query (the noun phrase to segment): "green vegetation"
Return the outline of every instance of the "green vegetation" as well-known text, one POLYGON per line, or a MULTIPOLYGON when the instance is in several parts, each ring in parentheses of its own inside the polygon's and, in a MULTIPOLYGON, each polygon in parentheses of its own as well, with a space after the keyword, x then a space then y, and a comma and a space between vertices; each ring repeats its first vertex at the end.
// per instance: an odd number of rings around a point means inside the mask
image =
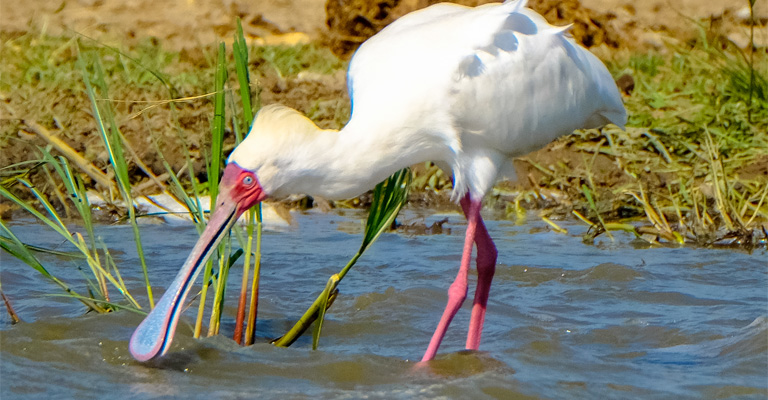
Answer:
POLYGON ((634 91, 625 100, 630 119, 626 131, 611 128, 583 131, 562 139, 557 145, 568 147, 582 156, 571 163, 560 162, 551 167, 535 165, 543 175, 537 184, 566 192, 574 205, 559 211, 573 212, 594 227, 588 239, 610 229, 604 220, 611 220, 617 229, 627 230, 624 221, 636 221, 639 215, 645 220, 633 232, 652 242, 711 244, 734 244, 749 248, 766 242, 765 224, 768 218, 768 65, 765 54, 757 54, 753 70, 747 56, 735 50, 719 50, 722 46, 712 47, 704 39, 692 48, 675 48, 667 55, 651 54, 635 55, 614 61, 610 67, 618 74, 629 73, 635 80, 634 91))
POLYGON ((270 67, 283 78, 294 76, 302 72, 312 72, 322 74, 331 74, 341 69, 345 69, 345 63, 336 57, 327 49, 308 44, 301 44, 294 46, 262 46, 254 48, 252 56, 256 61, 256 67, 270 67))
POLYGON ((385 181, 377 185, 374 190, 369 215, 366 222, 362 244, 354 256, 340 272, 330 277, 323 291, 295 325, 283 336, 273 341, 276 346, 288 347, 300 336, 301 336, 312 323, 317 320, 313 334, 313 349, 317 348, 325 312, 332 303, 338 293, 337 287, 339 283, 364 252, 381 234, 392 226, 398 213, 407 200, 408 189, 411 183, 411 170, 405 169, 396 173, 385 181))
MULTIPOLYGON (((8 166, 34 160, 34 145, 48 145, 34 126, 42 126, 100 170, 108 170, 109 159, 100 143, 78 63, 81 54, 88 54, 91 69, 94 60, 98 60, 108 93, 101 93, 95 100, 100 107, 110 107, 123 136, 131 182, 135 187, 165 173, 164 162, 168 163, 176 172, 205 180, 187 170, 189 161, 198 171, 204 171, 205 154, 210 154, 210 121, 214 114, 212 99, 215 75, 208 73, 216 67, 217 48, 209 48, 178 52, 165 50, 158 41, 148 40, 129 50, 112 48, 83 37, 75 38, 28 34, 16 37, 0 32, 0 51, 4 61, 0 66, 0 96, 5 100, 3 122, 0 126, 0 163, 3 176, 9 176, 8 166)), ((313 91, 318 84, 317 76, 344 69, 344 63, 326 49, 311 45, 253 47, 248 65, 253 77, 250 87, 257 97, 266 85, 281 100, 313 117, 324 127, 338 127, 343 120, 346 108, 342 90, 324 96, 296 95, 296 91, 313 91), (298 79, 297 74, 305 71, 314 72, 311 76, 298 79)), ((244 127, 235 127, 235 135, 226 135, 223 148, 226 153, 234 146, 236 137, 245 136, 244 127)), ((228 112, 239 121, 245 120, 241 107, 231 107, 228 112)), ((234 74, 230 74, 229 87, 238 87, 234 74)), ((91 177, 86 177, 86 187, 95 185, 91 177)), ((226 130, 234 129, 228 120, 226 130)), ((227 92, 228 99, 232 100, 233 92, 227 92)), ((150 185, 149 190, 156 190, 156 185, 150 185)))
POLYGON ((52 251, 31 246, 22 242, 2 220, 0 223, 3 233, 0 245, 5 251, 23 262, 60 287, 67 295, 80 301, 90 310, 102 313, 112 311, 119 308, 137 309, 142 308, 130 293, 121 276, 118 268, 105 245, 97 240, 94 230, 92 211, 82 180, 77 173, 72 171, 66 159, 62 157, 56 158, 46 150, 41 150, 43 166, 49 179, 61 181, 65 188, 66 194, 59 193, 60 198, 70 198, 87 233, 87 240, 81 233, 71 231, 66 225, 61 215, 45 196, 24 178, 18 176, 17 181, 30 190, 44 212, 39 212, 32 202, 22 200, 10 192, 4 187, 0 185, 0 194, 30 214, 38 221, 46 225, 74 247, 77 251, 70 254, 58 252, 59 255, 72 257, 73 261, 77 259, 84 260, 92 274, 91 278, 85 277, 88 296, 79 294, 67 283, 51 274, 39 260, 35 253, 52 251), (125 303, 115 303, 110 296, 109 284, 124 297, 125 303), (48 169, 55 170, 55 179, 48 169))

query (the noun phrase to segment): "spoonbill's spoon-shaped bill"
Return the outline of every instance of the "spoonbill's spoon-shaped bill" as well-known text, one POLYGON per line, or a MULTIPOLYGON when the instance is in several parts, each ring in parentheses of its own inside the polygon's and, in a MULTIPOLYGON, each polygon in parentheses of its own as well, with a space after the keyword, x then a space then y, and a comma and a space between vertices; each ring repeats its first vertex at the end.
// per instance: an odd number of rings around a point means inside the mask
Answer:
POLYGON ((211 216, 204 231, 177 275, 155 307, 134 332, 130 340, 129 349, 134 358, 140 361, 147 361, 166 352, 172 341, 184 302, 197 276, 222 239, 226 235, 242 213, 253 205, 262 200, 264 196, 256 178, 251 172, 244 170, 231 162, 226 168, 220 186, 220 192, 215 210, 211 216))
POLYGON ((267 197, 278 198, 299 193, 335 200, 358 196, 401 168, 431 160, 454 177, 452 199, 460 204, 468 221, 459 271, 448 291, 448 302, 422 360, 433 359, 448 327, 468 294, 468 277, 473 247, 477 248, 476 265, 478 276, 465 348, 475 350, 479 347, 489 293, 498 253, 480 215, 482 200, 499 178, 514 178, 513 159, 541 148, 558 137, 579 129, 594 128, 610 123, 623 127, 627 117, 616 83, 601 61, 567 35, 567 28, 550 26, 540 15, 524 7, 526 0, 520 0, 471 8, 452 4, 437 4, 402 17, 362 44, 349 64, 348 87, 352 104, 351 119, 341 131, 324 130, 296 111, 276 104, 261 108, 247 137, 230 155, 217 208, 209 224, 171 286, 131 339, 131 351, 138 360, 147 360, 164 353, 170 344, 185 296, 205 260, 233 222, 247 208, 267 197))

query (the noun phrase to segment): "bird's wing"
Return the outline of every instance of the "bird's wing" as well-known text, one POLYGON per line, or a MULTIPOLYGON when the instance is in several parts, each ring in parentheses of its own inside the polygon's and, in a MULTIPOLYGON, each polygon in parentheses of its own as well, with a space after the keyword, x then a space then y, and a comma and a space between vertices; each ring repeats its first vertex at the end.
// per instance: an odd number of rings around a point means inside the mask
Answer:
POLYGON ((501 28, 496 31, 487 45, 477 47, 462 58, 456 71, 451 89, 452 111, 457 123, 464 131, 464 141, 477 138, 510 156, 518 156, 541 147, 558 137, 577 129, 592 128, 612 123, 622 126, 626 121, 626 112, 614 80, 602 62, 587 50, 574 42, 567 34, 567 27, 554 27, 536 20, 541 17, 529 10, 525 9, 510 16, 501 28))
MULTIPOLYGON (((621 100, 612 78, 600 61, 585 49, 567 38, 563 28, 550 26, 541 16, 523 7, 526 1, 520 0, 471 8, 450 4, 438 4, 402 17, 363 44, 350 63, 348 81, 353 110, 353 120, 357 115, 370 123, 393 124, 432 124, 436 129, 457 125, 453 118, 464 114, 456 107, 464 107, 466 114, 479 107, 481 112, 475 120, 479 123, 497 119, 503 114, 512 122, 520 123, 539 116, 559 116, 569 119, 580 128, 607 122, 622 124, 626 118, 621 100)), ((530 135, 547 126, 533 126, 524 123, 516 130, 528 130, 530 135)), ((563 128, 559 127, 553 135, 560 135, 563 128)))
POLYGON ((477 49, 491 43, 494 36, 511 14, 521 9, 526 0, 501 4, 491 4, 473 8, 447 3, 437 4, 402 17, 362 44, 351 61, 348 72, 348 87, 351 100, 353 118, 363 119, 369 124, 386 122, 408 124, 410 120, 429 122, 422 119, 423 114, 433 114, 436 109, 448 109, 442 101, 454 82, 454 78, 462 60, 477 49))
MULTIPOLYGON (((597 58, 566 35, 567 28, 550 26, 540 15, 523 7, 524 0, 471 8, 446 4, 430 7, 402 17, 363 44, 351 62, 348 73, 353 108, 351 124, 361 121, 405 142, 413 142, 416 136, 429 143, 443 142, 440 148, 447 149, 438 160, 450 164, 461 192, 461 174, 474 174, 478 170, 472 164, 480 161, 499 166, 499 159, 509 159, 542 147, 557 137, 577 129, 595 127, 610 122, 623 125, 626 115, 618 90, 609 72, 597 58)), ((481 194, 493 183, 498 171, 486 167, 487 177, 474 176, 466 181, 479 186, 471 191, 481 194)))

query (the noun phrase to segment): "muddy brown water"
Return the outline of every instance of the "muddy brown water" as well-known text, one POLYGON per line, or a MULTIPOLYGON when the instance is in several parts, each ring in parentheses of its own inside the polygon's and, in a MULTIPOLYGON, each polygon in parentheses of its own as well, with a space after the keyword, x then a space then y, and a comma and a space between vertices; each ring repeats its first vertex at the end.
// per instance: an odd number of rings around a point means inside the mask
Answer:
MULTIPOLYGON (((454 320, 436 360, 425 366, 416 363, 424 351, 446 301, 446 291, 456 273, 463 237, 463 219, 457 214, 448 215, 451 234, 422 236, 384 234, 341 284, 341 294, 327 316, 319 351, 311 351, 311 338, 303 337, 289 349, 275 348, 267 341, 285 332, 324 286, 328 277, 343 266, 359 245, 363 214, 355 211, 343 213, 309 213, 296 216, 297 228, 265 233, 257 345, 241 348, 230 341, 235 301, 240 280, 239 269, 233 269, 222 336, 197 340, 190 338, 195 306, 185 314, 168 357, 152 365, 137 363, 128 354, 127 341, 142 317, 126 311, 107 315, 86 314, 77 301, 49 295, 60 293, 34 271, 2 253, 1 286, 25 322, 12 326, 5 312, 0 323, 0 398, 17 398, 263 398, 609 398, 765 398, 768 394, 768 251, 748 253, 718 249, 650 247, 623 235, 586 245, 581 242, 582 225, 564 223, 570 234, 555 234, 534 218, 522 226, 489 214, 486 221, 500 251, 480 352, 462 352, 469 316, 469 300, 454 320)), ((148 225, 141 228, 153 285, 158 293, 171 281, 198 235, 190 225, 148 225)), ((142 278, 128 226, 99 226, 98 232, 111 249, 133 294, 142 297, 142 278)), ((60 246, 62 241, 31 221, 15 221, 12 229, 23 239, 44 246, 60 246)), ((80 264, 68 260, 46 257, 52 273, 72 283, 81 282, 80 264)), ((443 219, 445 215, 428 215, 425 222, 443 219)), ((421 218, 411 211, 405 218, 421 218)))

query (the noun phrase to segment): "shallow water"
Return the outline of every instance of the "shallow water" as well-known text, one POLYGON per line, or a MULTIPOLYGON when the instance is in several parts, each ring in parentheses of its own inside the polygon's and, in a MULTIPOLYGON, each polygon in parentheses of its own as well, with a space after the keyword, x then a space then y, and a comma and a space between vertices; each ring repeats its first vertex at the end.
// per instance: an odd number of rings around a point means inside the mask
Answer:
MULTIPOLYGON (((196 305, 185 316, 167 358, 150 366, 133 361, 126 344, 142 316, 125 311, 108 315, 84 314, 79 302, 46 295, 60 292, 31 269, 2 253, 1 286, 24 322, 13 326, 4 311, 0 320, 0 398, 152 398, 157 397, 206 398, 520 398, 765 398, 768 394, 768 252, 762 249, 750 254, 732 250, 650 247, 620 234, 613 242, 602 236, 593 246, 581 243, 582 225, 564 223, 569 235, 550 232, 540 220, 521 225, 487 216, 487 224, 500 252, 480 352, 462 352, 472 302, 468 300, 452 324, 435 361, 426 366, 417 365, 445 304, 446 292, 456 273, 463 239, 463 218, 457 214, 448 215, 451 234, 423 236, 384 234, 357 264, 340 287, 341 294, 327 316, 319 351, 312 351, 308 336, 287 349, 276 348, 266 342, 285 332, 359 246, 363 214, 355 212, 296 214, 297 228, 265 233, 258 332, 260 343, 243 349, 224 336, 194 341, 190 336, 196 305)), ((156 297, 172 279, 198 235, 190 225, 146 225, 141 229, 156 297)), ((129 226, 101 226, 98 232, 111 249, 134 296, 142 297, 142 278, 129 226)), ((62 242, 39 225, 18 222, 12 228, 24 240, 43 246, 60 246, 62 242)), ((77 262, 47 257, 51 272, 75 286, 82 281, 77 262)), ((224 335, 231 336, 233 307, 240 283, 239 271, 232 270, 224 335)), ((400 220, 421 218, 411 212, 400 220)), ((427 216, 427 224, 445 216, 427 216)))

